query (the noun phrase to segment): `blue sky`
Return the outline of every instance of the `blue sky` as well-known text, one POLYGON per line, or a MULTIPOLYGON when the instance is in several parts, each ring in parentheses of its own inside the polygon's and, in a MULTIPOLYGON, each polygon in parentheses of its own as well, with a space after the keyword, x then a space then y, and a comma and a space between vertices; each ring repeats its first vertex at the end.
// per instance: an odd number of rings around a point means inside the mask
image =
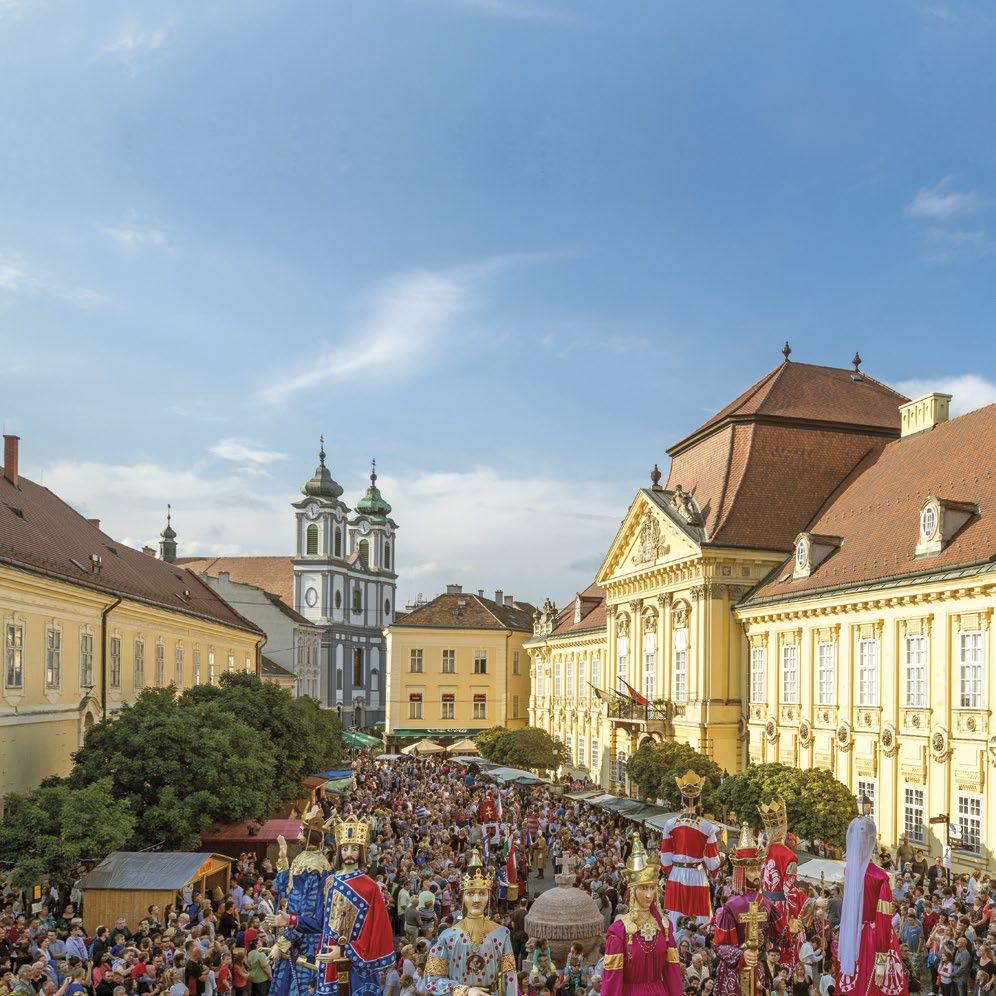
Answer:
POLYGON ((781 342, 791 340, 793 359, 846 366, 857 348, 869 373, 908 389, 951 387, 961 410, 996 400, 996 14, 988 3, 679 3, 668 0, 308 0, 145 3, 0 0, 0 418, 22 437, 22 466, 128 542, 151 541, 171 500, 183 553, 276 553, 289 548, 289 501, 313 468, 319 433, 326 433, 331 468, 355 501, 374 454, 400 526, 401 594, 433 593, 449 580, 562 601, 589 580, 632 496, 668 446, 779 361, 781 342))

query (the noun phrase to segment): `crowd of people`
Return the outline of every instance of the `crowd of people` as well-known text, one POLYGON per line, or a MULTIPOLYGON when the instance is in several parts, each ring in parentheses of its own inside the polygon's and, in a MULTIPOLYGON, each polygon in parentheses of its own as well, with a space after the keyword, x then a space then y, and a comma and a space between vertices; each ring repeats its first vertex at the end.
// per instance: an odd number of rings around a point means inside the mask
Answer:
MULTIPOLYGON (((554 885, 555 870, 592 897, 606 929, 628 908, 624 870, 638 825, 545 786, 497 786, 478 769, 443 758, 405 758, 380 762, 360 752, 354 762, 354 784, 347 794, 319 800, 328 815, 336 809, 362 817, 372 825, 366 871, 383 892, 395 939, 397 961, 382 975, 385 996, 417 996, 434 939, 461 916, 461 878, 471 854, 477 850, 496 879, 490 917, 509 928, 521 996, 601 996, 604 964, 600 949, 577 943, 559 959, 549 938, 527 936, 525 915, 538 893, 554 885)), ((54 888, 38 904, 16 890, 5 889, 0 920, 0 996, 166 996, 268 996, 277 930, 268 923, 281 907, 273 862, 247 852, 234 863, 231 889, 206 896, 187 890, 167 909, 151 906, 138 923, 119 918, 86 933, 80 913, 86 895, 76 886, 69 894, 54 888)), ((949 876, 939 857, 931 860, 904 840, 897 851, 877 855, 892 879, 892 920, 912 991, 957 996, 987 996, 996 984, 996 883, 987 876, 949 876)), ((764 993, 797 996, 830 996, 834 992, 842 896, 840 886, 798 882, 805 895, 794 962, 786 965, 773 948, 762 955, 764 993)), ((697 924, 690 918, 678 922, 674 934, 685 993, 712 996, 717 966, 713 923, 697 924)), ((732 893, 732 868, 726 856, 711 885, 713 909, 719 909, 732 893)), ((652 851, 659 845, 659 836, 643 827, 643 844, 652 851)))

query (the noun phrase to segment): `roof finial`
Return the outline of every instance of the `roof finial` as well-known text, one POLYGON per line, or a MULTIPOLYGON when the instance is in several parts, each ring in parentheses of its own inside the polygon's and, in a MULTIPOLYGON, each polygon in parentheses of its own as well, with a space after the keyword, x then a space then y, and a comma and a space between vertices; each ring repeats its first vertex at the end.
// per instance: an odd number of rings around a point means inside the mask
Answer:
POLYGON ((792 351, 788 341, 786 340, 781 350, 784 358, 784 362, 789 362, 789 358, 792 351))
POLYGON ((375 483, 377 479, 376 468, 376 462, 375 458, 372 458, 371 463, 371 473, 370 478, 372 483, 375 483))
POLYGON ((657 491, 662 490, 660 486, 660 482, 662 474, 657 463, 655 463, 650 475, 652 486, 652 490, 657 491))
POLYGON ((170 526, 171 522, 171 505, 169 502, 167 505, 167 526, 170 526))
POLYGON ((860 354, 856 351, 855 355, 851 361, 854 367, 855 373, 860 372, 859 368, 862 361, 860 354))
POLYGON ((320 452, 319 454, 320 464, 324 465, 324 462, 326 458, 326 453, 324 447, 324 436, 323 433, 320 437, 320 452))

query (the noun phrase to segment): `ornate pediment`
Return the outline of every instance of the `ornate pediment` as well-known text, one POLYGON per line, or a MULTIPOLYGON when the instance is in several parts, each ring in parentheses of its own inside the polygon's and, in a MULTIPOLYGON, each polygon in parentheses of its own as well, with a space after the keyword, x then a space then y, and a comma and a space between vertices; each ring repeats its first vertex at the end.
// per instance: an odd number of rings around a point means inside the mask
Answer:
POLYGON ((648 509, 644 513, 640 523, 636 542, 631 552, 630 559, 633 564, 639 566, 650 563, 654 563, 670 551, 670 546, 663 534, 658 516, 648 509))

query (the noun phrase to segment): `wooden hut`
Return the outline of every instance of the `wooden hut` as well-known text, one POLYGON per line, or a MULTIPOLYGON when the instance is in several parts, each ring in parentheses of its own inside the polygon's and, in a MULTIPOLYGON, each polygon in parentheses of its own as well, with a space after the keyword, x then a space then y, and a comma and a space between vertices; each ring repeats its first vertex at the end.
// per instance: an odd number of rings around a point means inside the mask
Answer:
POLYGON ((225 855, 235 858, 245 852, 253 852, 260 863, 267 856, 275 863, 279 853, 278 837, 283 836, 288 846, 288 853, 291 858, 300 850, 301 822, 296 819, 272 819, 261 825, 246 823, 210 826, 202 832, 200 851, 225 855))
POLYGON ((186 885, 190 885, 194 893, 208 894, 217 886, 227 893, 230 886, 232 859, 224 855, 193 852, 113 852, 84 878, 83 920, 86 933, 91 936, 99 924, 113 925, 118 917, 124 917, 132 930, 147 913, 150 905, 158 905, 165 915, 166 906, 173 904, 186 885))

